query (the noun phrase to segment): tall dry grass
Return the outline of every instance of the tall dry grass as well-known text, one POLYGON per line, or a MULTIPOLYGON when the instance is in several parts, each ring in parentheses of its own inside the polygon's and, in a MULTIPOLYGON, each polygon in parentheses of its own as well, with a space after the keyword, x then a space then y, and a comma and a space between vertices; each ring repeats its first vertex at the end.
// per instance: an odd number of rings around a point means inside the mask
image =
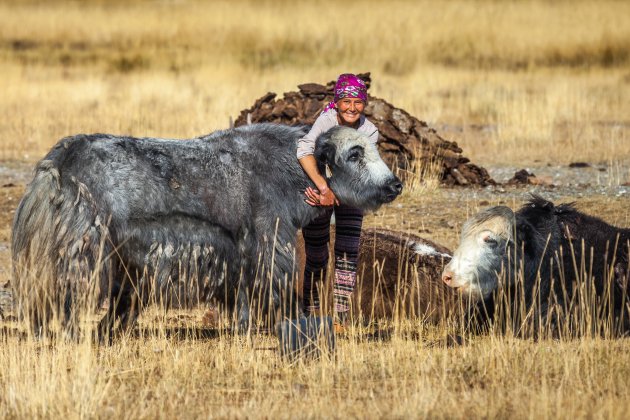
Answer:
POLYGON ((211 341, 180 341, 158 337, 126 341, 109 348, 62 344, 51 347, 9 339, 3 343, 0 364, 3 368, 2 414, 6 417, 128 418, 261 417, 435 417, 447 418, 496 417, 583 417, 624 418, 628 408, 628 377, 627 344, 619 341, 584 340, 579 342, 533 342, 511 339, 477 341, 463 348, 447 349, 429 347, 415 341, 398 338, 388 343, 346 341, 340 346, 337 360, 293 365, 278 362, 268 351, 255 349, 269 344, 262 338, 252 346, 231 338, 211 341))
MULTIPOLYGON (((500 288, 496 301, 501 302, 496 321, 485 334, 473 334, 449 317, 436 325, 425 322, 423 314, 417 319, 397 310, 393 321, 379 321, 381 335, 356 324, 350 327, 347 336, 338 338, 337 354, 317 360, 287 361, 278 356, 276 338, 266 335, 233 335, 223 328, 229 321, 210 331, 200 322, 202 310, 165 312, 155 304, 145 309, 137 333, 118 336, 111 347, 95 344, 92 339, 97 318, 90 308, 80 308, 82 334, 78 343, 67 341, 64 336, 36 338, 22 332, 25 324, 4 322, 0 335, 0 415, 7 417, 227 417, 331 417, 344 416, 369 417, 575 417, 623 417, 628 408, 628 339, 618 337, 617 325, 606 310, 610 289, 604 291, 603 299, 596 296, 591 281, 593 259, 587 255, 586 260, 576 260, 577 283, 583 283, 574 296, 564 297, 566 303, 552 323, 541 323, 534 310, 523 304, 523 294, 504 295, 500 288), (450 347, 449 334, 463 336, 462 346, 450 347)), ((395 307, 403 308, 407 290, 400 286, 395 307)), ((25 281, 39 284, 42 280, 38 273, 25 281)), ((50 324, 58 326, 61 315, 58 310, 50 324)), ((372 325, 377 320, 367 319, 365 324, 372 325)), ((419 278, 396 280, 418 282, 419 278)), ((612 277, 603 283, 615 284, 612 277)), ((572 274, 561 280, 572 281, 572 274)))
POLYGON ((0 109, 2 145, 0 158, 36 160, 61 136, 78 132, 104 131, 137 135, 187 137, 226 127, 230 119, 266 91, 285 92, 306 81, 328 81, 343 71, 372 71, 374 75, 373 94, 386 99, 420 117, 449 137, 458 140, 473 159, 482 163, 589 160, 594 161, 624 161, 630 156, 628 116, 630 99, 630 8, 626 2, 498 2, 490 1, 433 3, 426 1, 364 2, 356 5, 361 11, 356 23, 349 24, 344 13, 333 13, 336 3, 278 2, 136 2, 129 5, 123 2, 10 2, 0 5, 0 57, 2 68, 0 109))
MULTIPOLYGON (((599 306, 586 278, 579 278, 587 285, 575 294, 574 318, 560 318, 561 341, 550 338, 556 335, 549 324, 541 326, 533 316, 526 320, 527 308, 521 302, 505 302, 504 308, 516 306, 515 317, 499 312, 497 323, 484 335, 470 334, 450 322, 433 325, 400 314, 391 325, 392 333, 379 340, 355 324, 338 343, 334 357, 288 361, 278 356, 276 338, 264 335, 234 335, 220 329, 204 337, 199 311, 174 311, 167 318, 159 307, 149 307, 136 333, 118 337, 111 346, 95 345, 91 340, 94 324, 92 315, 82 309, 82 339, 77 343, 62 339, 33 338, 11 328, 0 331, 0 416, 13 418, 68 417, 188 418, 193 417, 427 417, 592 417, 623 418, 628 408, 630 361, 627 339, 619 339, 607 329, 613 324, 606 314, 588 310, 599 306), (446 333, 464 334, 465 345, 450 347, 444 339, 446 333)), ((506 298, 499 291, 497 301, 506 298)), ((579 274, 588 278, 587 269, 579 274)))

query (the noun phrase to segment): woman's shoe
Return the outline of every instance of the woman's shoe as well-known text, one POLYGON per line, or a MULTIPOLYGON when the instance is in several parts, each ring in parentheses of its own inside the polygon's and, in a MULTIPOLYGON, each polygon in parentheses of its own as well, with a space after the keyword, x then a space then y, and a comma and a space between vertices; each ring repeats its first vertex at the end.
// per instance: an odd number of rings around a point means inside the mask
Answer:
POLYGON ((333 327, 335 334, 346 334, 348 331, 347 323, 348 325, 348 312, 336 312, 334 318, 333 327))
POLYGON ((335 334, 340 335, 345 335, 347 332, 347 327, 343 324, 337 321, 335 321, 333 325, 333 327, 335 334))

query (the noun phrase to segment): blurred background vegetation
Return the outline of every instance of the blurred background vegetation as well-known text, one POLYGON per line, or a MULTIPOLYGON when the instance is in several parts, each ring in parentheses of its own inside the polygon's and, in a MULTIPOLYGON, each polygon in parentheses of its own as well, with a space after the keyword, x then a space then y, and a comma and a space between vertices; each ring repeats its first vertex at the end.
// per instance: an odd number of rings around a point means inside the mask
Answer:
POLYGON ((428 122, 446 137, 458 141, 472 158, 483 163, 586 160, 615 161, 630 158, 630 3, 621 1, 390 1, 357 1, 345 6, 333 1, 310 2, 296 1, 28 1, 6 0, 0 4, 0 136, 2 140, 0 159, 36 159, 62 136, 82 132, 107 131, 121 134, 190 137, 228 126, 229 120, 267 91, 286 92, 305 82, 327 82, 342 72, 373 72, 372 92, 428 122))

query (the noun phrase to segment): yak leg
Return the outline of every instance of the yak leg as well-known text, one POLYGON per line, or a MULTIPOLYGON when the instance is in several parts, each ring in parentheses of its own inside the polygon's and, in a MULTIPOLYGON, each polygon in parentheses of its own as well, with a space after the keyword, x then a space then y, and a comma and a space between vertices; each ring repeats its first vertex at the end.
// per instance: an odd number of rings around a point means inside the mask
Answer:
POLYGON ((33 311, 29 314, 31 330, 35 338, 41 338, 47 336, 48 330, 48 326, 52 318, 51 310, 47 308, 39 311, 33 311))
POLYGON ((297 296, 297 292, 294 288, 294 259, 289 246, 281 246, 279 241, 275 246, 261 247, 262 258, 258 260, 257 266, 251 267, 245 267, 244 273, 257 273, 254 281, 242 278, 238 282, 239 286, 234 297, 235 318, 236 327, 240 333, 246 333, 251 326, 251 321, 255 319, 262 320, 267 327, 272 327, 278 316, 280 320, 288 318, 296 318, 303 314, 302 306, 297 296))
MULTIPOLYGON (((96 291, 93 287, 93 279, 90 278, 93 271, 93 266, 87 263, 79 270, 75 270, 71 272, 72 277, 65 281, 65 285, 62 289, 65 293, 61 292, 59 297, 61 306, 63 331, 67 340, 78 341, 80 337, 81 329, 80 321, 83 316, 93 312, 98 300, 96 291)), ((106 263, 99 273, 103 276, 108 276, 108 267, 106 263)))
POLYGON ((81 304, 84 304, 84 300, 79 300, 79 290, 75 287, 70 286, 66 290, 65 296, 63 302, 63 315, 62 324, 66 339, 73 341, 78 341, 80 334, 80 327, 79 322, 81 309, 88 309, 81 304))
POLYGON ((250 300, 246 288, 241 285, 238 291, 238 294, 236 300, 236 325, 237 331, 241 334, 245 334, 249 331, 250 325, 250 300))
POLYGON ((275 255, 272 249, 263 249, 263 255, 256 279, 253 283, 252 290, 247 290, 254 299, 248 299, 247 293, 240 294, 244 291, 241 286, 237 300, 237 311, 239 306, 246 307, 254 304, 256 312, 252 318, 261 319, 266 326, 272 327, 278 316, 280 320, 290 318, 293 313, 301 313, 301 311, 292 311, 297 299, 292 295, 293 289, 293 283, 289 278, 292 261, 280 246, 276 246, 275 255))
POLYGON ((272 290, 273 304, 275 308, 275 312, 279 314, 281 320, 289 318, 298 318, 304 316, 304 309, 302 300, 299 297, 295 285, 295 281, 297 270, 294 254, 295 247, 293 243, 283 245, 278 243, 275 248, 275 252, 273 276, 273 281, 271 286, 272 290))
MULTIPOLYGON (((22 317, 25 317, 30 325, 30 331, 38 338, 59 334, 68 340, 75 341, 80 338, 80 316, 83 310, 89 309, 84 305, 87 294, 81 287, 82 285, 72 285, 69 281, 65 281, 60 285, 44 279, 41 285, 33 288, 30 295, 22 292, 21 296, 28 296, 28 299, 22 299, 23 307, 19 309, 22 317), (59 322, 60 331, 52 327, 55 321, 59 322)), ((14 296, 19 295, 14 290, 14 296)), ((59 274, 60 277, 66 274, 59 274)))
POLYGON ((115 285, 108 297, 109 303, 107 312, 100 322, 98 327, 99 339, 101 342, 112 343, 114 335, 129 331, 134 325, 140 313, 141 300, 131 282, 127 279, 120 285, 115 285))

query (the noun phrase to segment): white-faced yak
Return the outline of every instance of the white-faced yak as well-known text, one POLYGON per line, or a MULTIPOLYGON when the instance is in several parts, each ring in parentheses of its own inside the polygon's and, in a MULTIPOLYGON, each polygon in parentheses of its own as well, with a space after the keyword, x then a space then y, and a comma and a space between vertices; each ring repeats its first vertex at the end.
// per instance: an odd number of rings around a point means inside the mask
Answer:
POLYGON ((488 208, 469 219, 463 227, 460 244, 443 273, 443 281, 469 298, 487 318, 496 318, 497 308, 502 307, 504 317, 518 333, 528 330, 535 335, 542 330, 552 332, 554 336, 592 334, 618 335, 628 333, 628 263, 630 240, 630 230, 612 226, 597 218, 578 211, 572 203, 557 206, 539 196, 535 196, 516 212, 504 206, 488 208))

